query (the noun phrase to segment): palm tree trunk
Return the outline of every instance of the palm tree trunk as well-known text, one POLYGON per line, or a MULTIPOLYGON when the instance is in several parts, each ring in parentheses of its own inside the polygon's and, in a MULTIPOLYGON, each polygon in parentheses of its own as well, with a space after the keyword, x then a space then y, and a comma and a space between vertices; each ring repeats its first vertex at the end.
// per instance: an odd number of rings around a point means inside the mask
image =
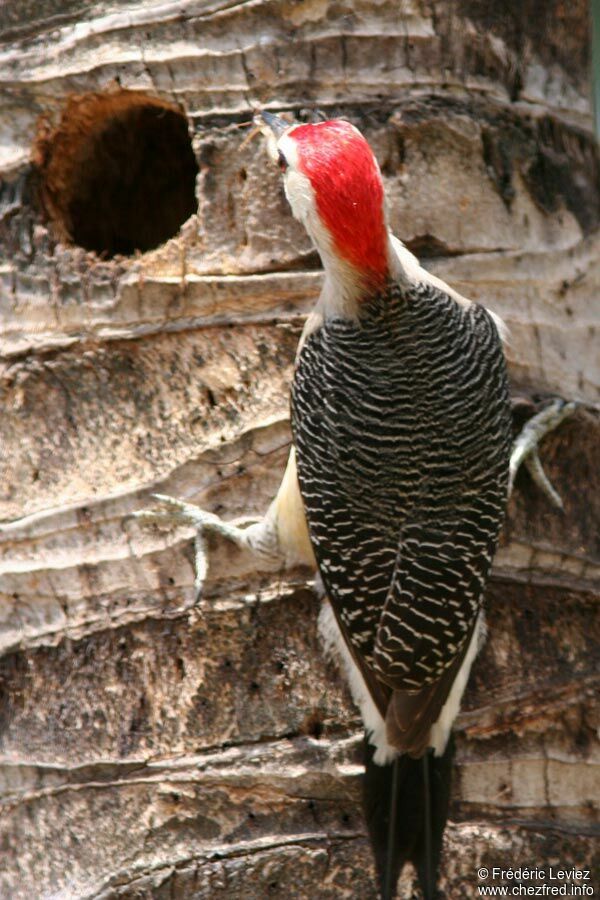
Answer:
MULTIPOLYGON (((578 412, 543 443, 542 462, 564 501, 564 512, 553 509, 527 474, 519 475, 488 595, 489 640, 476 665, 458 726, 458 768, 441 883, 448 898, 476 896, 479 868, 592 868, 598 792, 598 520, 600 215, 599 160, 590 111, 588 12, 585 2, 360 2, 166 2, 98 4, 8 0, 0 10, 0 601, 0 898, 136 898, 375 897, 373 868, 360 810, 360 721, 339 674, 322 656, 316 632, 317 603, 304 572, 258 578, 247 561, 215 543, 202 604, 194 606, 191 533, 142 527, 129 517, 158 491, 193 500, 227 518, 263 512, 279 483, 289 445, 288 389, 299 332, 322 282, 317 260, 300 226, 293 221, 260 141, 245 143, 253 107, 348 117, 363 130, 378 155, 386 183, 391 226, 433 272, 502 315, 510 328, 509 366, 521 421, 553 395, 579 401, 578 412)), ((411 897, 412 873, 404 874, 400 896, 411 897)))

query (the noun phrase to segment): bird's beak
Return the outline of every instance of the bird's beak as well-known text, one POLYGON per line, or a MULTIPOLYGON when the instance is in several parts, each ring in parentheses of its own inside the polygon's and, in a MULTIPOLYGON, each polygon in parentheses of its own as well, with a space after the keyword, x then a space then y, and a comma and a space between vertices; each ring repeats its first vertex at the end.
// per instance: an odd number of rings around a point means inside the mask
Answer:
POLYGON ((292 124, 286 121, 282 118, 266 111, 255 113, 253 121, 256 129, 261 132, 266 139, 266 144, 267 154, 275 164, 278 160, 278 142, 282 135, 292 127, 292 124))
POLYGON ((264 127, 266 126, 277 140, 282 136, 282 134, 290 128, 290 123, 279 117, 267 111, 263 111, 255 116, 255 122, 261 129, 265 133, 264 127))

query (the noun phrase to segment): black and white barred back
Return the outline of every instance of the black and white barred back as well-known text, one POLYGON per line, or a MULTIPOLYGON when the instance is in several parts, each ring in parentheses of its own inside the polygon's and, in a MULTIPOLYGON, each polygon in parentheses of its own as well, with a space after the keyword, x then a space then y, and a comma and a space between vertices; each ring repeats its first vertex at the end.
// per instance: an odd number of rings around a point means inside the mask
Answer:
POLYGON ((474 627, 506 506, 510 439, 510 406, 504 357, 496 326, 486 310, 475 304, 464 306, 430 284, 418 284, 406 291, 397 284, 363 302, 358 321, 331 318, 307 337, 298 359, 292 393, 292 420, 300 486, 316 558, 340 627, 355 657, 376 679, 396 691, 414 691, 434 682, 463 653, 474 627))

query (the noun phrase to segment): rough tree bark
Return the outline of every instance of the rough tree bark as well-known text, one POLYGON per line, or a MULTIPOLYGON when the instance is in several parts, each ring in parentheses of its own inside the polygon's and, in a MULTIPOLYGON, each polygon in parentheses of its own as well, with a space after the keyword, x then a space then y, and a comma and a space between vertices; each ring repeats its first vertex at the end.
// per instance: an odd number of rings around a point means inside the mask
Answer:
MULTIPOLYGON (((228 517, 263 511, 277 485, 288 449, 288 387, 297 337, 321 282, 317 258, 289 212, 259 141, 243 146, 252 104, 302 116, 315 109, 351 118, 366 133, 383 166, 392 228, 441 277, 502 315, 510 328, 509 369, 523 416, 555 394, 580 401, 578 412, 543 443, 543 462, 564 500, 564 513, 553 509, 525 473, 518 480, 487 597, 490 638, 476 666, 459 724, 457 776, 442 881, 447 898, 476 896, 478 866, 593 866, 597 834, 598 760, 599 389, 599 164, 590 122, 587 3, 394 0, 277 0, 169 2, 6 0, 0 8, 0 442, 0 849, 0 895, 4 898, 148 898, 375 897, 372 866, 359 808, 359 720, 336 670, 322 656, 316 633, 317 602, 303 572, 261 580, 223 545, 215 545, 204 602, 194 608, 191 533, 143 528, 127 517, 156 490, 191 499, 228 517)), ((406 873, 401 896, 411 897, 412 877, 406 873)))

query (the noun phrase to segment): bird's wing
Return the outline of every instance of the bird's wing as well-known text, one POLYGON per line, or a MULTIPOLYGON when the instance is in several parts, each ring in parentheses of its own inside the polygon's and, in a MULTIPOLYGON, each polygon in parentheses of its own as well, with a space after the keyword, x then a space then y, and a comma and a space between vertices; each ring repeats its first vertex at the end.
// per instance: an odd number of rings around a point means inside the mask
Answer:
POLYGON ((397 561, 389 592, 379 620, 373 652, 373 666, 376 677, 392 690, 386 714, 388 740, 395 746, 418 757, 427 749, 431 727, 438 719, 469 647, 481 605, 484 585, 490 568, 495 541, 485 524, 490 511, 485 495, 472 498, 472 504, 460 503, 452 518, 432 524, 412 521, 403 527, 397 561))
POLYGON ((292 418, 298 458, 298 474, 314 553, 343 637, 381 713, 385 718, 393 691, 408 695, 404 704, 395 698, 393 711, 401 724, 421 710, 430 723, 447 695, 474 627, 505 507, 509 433, 506 378, 497 332, 485 311, 471 305, 465 310, 449 297, 428 290, 396 295, 392 288, 388 297, 366 309, 358 324, 335 319, 308 335, 298 360, 292 396, 292 418))
POLYGON ((468 507, 462 501, 448 519, 431 523, 412 520, 403 526, 396 564, 388 594, 379 619, 373 655, 374 667, 379 678, 395 690, 418 691, 437 680, 459 655, 471 635, 480 606, 485 582, 490 568, 496 534, 486 526, 491 510, 484 494, 473 497, 468 507))
POLYGON ((345 641, 388 728, 388 741, 398 748, 419 756, 427 747, 431 726, 437 721, 468 650, 481 607, 484 587, 496 542, 497 528, 490 528, 490 520, 499 521, 497 509, 502 493, 491 478, 486 487, 457 500, 452 510, 428 520, 422 507, 402 527, 394 565, 386 564, 387 553, 375 533, 370 534, 364 521, 348 521, 345 531, 334 529, 337 537, 315 547, 325 586, 345 641), (360 550, 369 546, 369 554, 360 550))

